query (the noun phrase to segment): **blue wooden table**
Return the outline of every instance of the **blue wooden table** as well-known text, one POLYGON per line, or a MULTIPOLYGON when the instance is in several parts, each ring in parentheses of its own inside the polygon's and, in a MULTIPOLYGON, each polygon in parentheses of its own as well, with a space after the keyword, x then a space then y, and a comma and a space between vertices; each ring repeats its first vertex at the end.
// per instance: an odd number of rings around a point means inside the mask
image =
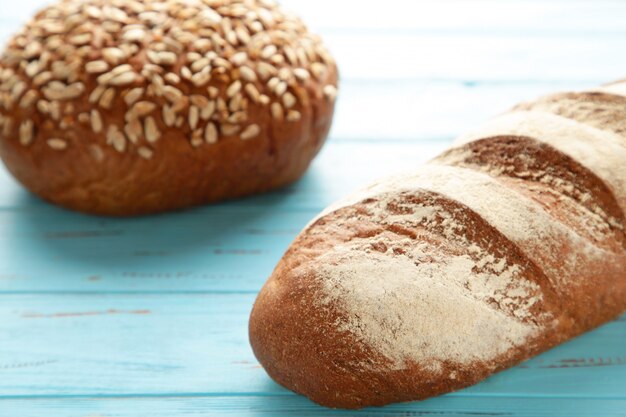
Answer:
MULTIPOLYGON (((454 136, 523 99, 554 90, 580 88, 626 76, 626 1, 482 1, 472 2, 389 0, 383 2, 334 0, 283 2, 303 16, 327 41, 341 65, 342 86, 332 138, 303 180, 276 193, 168 215, 122 220, 82 216, 47 205, 25 192, 2 169, 0 180, 0 417, 191 416, 418 416, 626 416, 626 316, 595 331, 469 389, 432 400, 354 412, 326 410, 274 384, 257 363, 247 342, 247 320, 255 295, 294 236, 326 204, 377 177, 419 165, 446 147, 454 136)), ((5 41, 27 16, 46 2, 41 0, 0 1, 0 40, 5 41)))

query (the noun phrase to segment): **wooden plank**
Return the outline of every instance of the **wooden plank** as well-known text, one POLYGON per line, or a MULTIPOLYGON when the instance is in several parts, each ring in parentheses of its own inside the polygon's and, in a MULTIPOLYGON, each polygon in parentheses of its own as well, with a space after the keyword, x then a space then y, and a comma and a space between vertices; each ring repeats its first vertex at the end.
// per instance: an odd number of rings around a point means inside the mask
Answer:
POLYGON ((324 37, 340 65, 341 74, 344 79, 405 79, 409 78, 445 80, 494 81, 527 81, 531 80, 562 81, 607 81, 623 77, 626 70, 626 57, 614 52, 624 43, 625 37, 616 36, 600 40, 587 36, 549 37, 471 35, 454 35, 446 36, 372 33, 350 35, 328 34, 324 37))
MULTIPOLYGON (((313 29, 322 32, 372 30, 396 31, 400 30, 440 32, 445 31, 460 33, 474 32, 483 33, 535 33, 563 35, 586 33, 590 36, 624 34, 625 30, 622 17, 626 11, 626 5, 618 0, 602 0, 591 2, 583 0, 535 0, 519 1, 479 0, 468 2, 461 0, 450 0, 443 2, 436 0, 387 0, 384 4, 354 0, 320 0, 313 2, 298 0, 280 0, 281 4, 300 15, 313 29)), ((53 0, 23 0, 3 9, 0 23, 18 24, 53 0)))
POLYGON ((43 292, 59 293, 74 292, 222 292, 226 291, 251 292, 258 290, 297 233, 315 215, 313 211, 291 211, 268 206, 252 208, 211 208, 196 210, 183 214, 131 220, 104 220, 46 208, 27 214, 0 212, 10 229, 0 241, 0 249, 3 255, 0 261, 0 293, 43 292))
MULTIPOLYGON (((57 395, 102 396, 230 394, 286 395, 287 391, 272 383, 256 362, 247 341, 247 321, 254 294, 62 295, 36 295, 0 295, 0 398, 53 396, 57 395)), ((623 341, 626 336, 626 318, 611 323, 528 362, 522 366, 497 375, 483 383, 452 396, 498 396, 503 395, 578 398, 626 399, 626 353, 623 341)))
POLYGON ((347 81, 342 82, 335 120, 331 135, 335 140, 414 140, 437 139, 448 140, 477 127, 486 120, 509 109, 517 103, 557 91, 575 90, 592 87, 600 83, 555 82, 509 83, 479 83, 400 81, 347 81))
POLYGON ((359 412, 340 410, 322 409, 304 398, 287 395, 285 396, 191 396, 150 398, 64 398, 28 400, 0 400, 0 405, 8 414, 23 417, 40 417, 44 415, 59 415, 65 417, 135 417, 139 415, 154 417, 184 416, 189 417, 231 416, 246 417, 276 417, 287 416, 310 417, 341 417, 358 416, 379 417, 402 416, 491 417, 498 416, 521 417, 540 417, 544 416, 561 417, 623 417, 626 406, 626 399, 590 398, 569 398, 565 399, 526 397, 461 397, 447 396, 416 403, 396 404, 380 408, 370 408, 359 412))
POLYGON ((476 0, 469 2, 462 0, 420 0, 387 0, 383 3, 348 0, 337 1, 331 0, 319 0, 312 2, 297 0, 281 0, 281 4, 302 16, 313 29, 325 33, 333 31, 349 32, 366 31, 407 31, 419 33, 476 33, 533 35, 537 34, 563 36, 572 34, 594 36, 622 34, 626 32, 622 17, 626 11, 626 3, 614 0, 589 2, 584 0, 572 1, 536 0, 524 1, 476 0))

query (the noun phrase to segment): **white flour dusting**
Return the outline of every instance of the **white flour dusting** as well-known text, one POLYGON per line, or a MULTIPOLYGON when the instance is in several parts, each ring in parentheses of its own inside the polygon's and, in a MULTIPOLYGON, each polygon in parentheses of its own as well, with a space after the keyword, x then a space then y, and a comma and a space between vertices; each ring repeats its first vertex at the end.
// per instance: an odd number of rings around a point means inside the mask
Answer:
MULTIPOLYGON (((476 277, 472 270, 474 263, 469 257, 461 256, 440 259, 438 262, 416 263, 405 257, 393 257, 383 254, 346 251, 345 255, 331 263, 326 262, 319 275, 327 296, 321 301, 324 305, 331 303, 348 312, 345 319, 337 323, 339 330, 350 332, 393 362, 392 369, 404 369, 410 361, 430 368, 441 360, 462 363, 493 358, 522 343, 539 329, 536 325, 522 322, 475 298, 468 293, 475 291, 495 292, 499 284, 491 285, 487 276, 476 277), (467 289, 458 284, 459 280, 472 281, 473 277, 480 281, 477 288, 467 289)), ((509 281, 516 271, 512 270, 500 279, 509 281)), ((521 286, 518 291, 525 293, 521 286)))
POLYGON ((403 369, 411 362, 417 362, 433 371, 437 369, 440 361, 466 362, 492 358, 523 342, 539 328, 528 319, 532 317, 531 309, 542 300, 540 287, 522 276, 520 267, 485 251, 466 239, 464 232, 467 225, 459 224, 445 208, 432 204, 415 204, 403 203, 396 192, 377 194, 377 201, 367 205, 368 214, 355 221, 365 220, 388 226, 398 226, 430 233, 438 225, 443 227, 441 233, 449 244, 444 247, 384 233, 375 237, 354 239, 317 259, 321 267, 317 274, 325 294, 320 300, 321 305, 338 307, 346 313, 345 318, 336 324, 339 330, 349 332, 382 354, 392 362, 392 369, 403 369), (371 249, 372 242, 384 244, 385 254, 371 249), (397 214, 390 214, 389 204, 394 205, 397 214), (402 249, 401 255, 395 254, 394 249, 402 249))

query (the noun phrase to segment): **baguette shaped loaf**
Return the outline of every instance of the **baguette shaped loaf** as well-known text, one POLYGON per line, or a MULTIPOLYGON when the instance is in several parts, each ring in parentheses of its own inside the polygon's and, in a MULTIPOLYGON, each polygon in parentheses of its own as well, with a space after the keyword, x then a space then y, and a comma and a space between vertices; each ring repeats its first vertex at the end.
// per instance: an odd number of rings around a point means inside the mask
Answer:
POLYGON ((327 407, 353 408, 422 399, 466 387, 619 316, 626 308, 626 83, 620 82, 587 92, 556 94, 520 105, 487 123, 482 129, 461 138, 454 147, 415 172, 383 180, 331 206, 309 224, 295 240, 258 296, 250 320, 250 339, 257 358, 275 381, 327 407))

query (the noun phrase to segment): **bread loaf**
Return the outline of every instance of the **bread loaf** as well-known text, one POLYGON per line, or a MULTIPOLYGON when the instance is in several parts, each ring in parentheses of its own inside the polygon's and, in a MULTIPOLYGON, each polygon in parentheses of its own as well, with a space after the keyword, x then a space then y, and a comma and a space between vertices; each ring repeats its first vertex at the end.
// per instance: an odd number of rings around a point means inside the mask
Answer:
POLYGON ((270 190, 297 180, 323 145, 332 121, 338 68, 318 37, 309 32, 300 19, 284 11, 271 0, 60 0, 41 11, 10 40, 0 59, 0 155, 11 173, 32 192, 51 202, 79 211, 110 215, 135 215, 170 210, 270 190))
POLYGON ((324 406, 352 408, 423 399, 466 387, 619 316, 626 308, 626 93, 626 83, 616 83, 593 91, 553 95, 520 105, 487 123, 483 128, 458 140, 456 145, 417 171, 380 181, 328 208, 305 228, 292 244, 257 298, 250 320, 250 340, 256 356, 274 380, 324 406))

